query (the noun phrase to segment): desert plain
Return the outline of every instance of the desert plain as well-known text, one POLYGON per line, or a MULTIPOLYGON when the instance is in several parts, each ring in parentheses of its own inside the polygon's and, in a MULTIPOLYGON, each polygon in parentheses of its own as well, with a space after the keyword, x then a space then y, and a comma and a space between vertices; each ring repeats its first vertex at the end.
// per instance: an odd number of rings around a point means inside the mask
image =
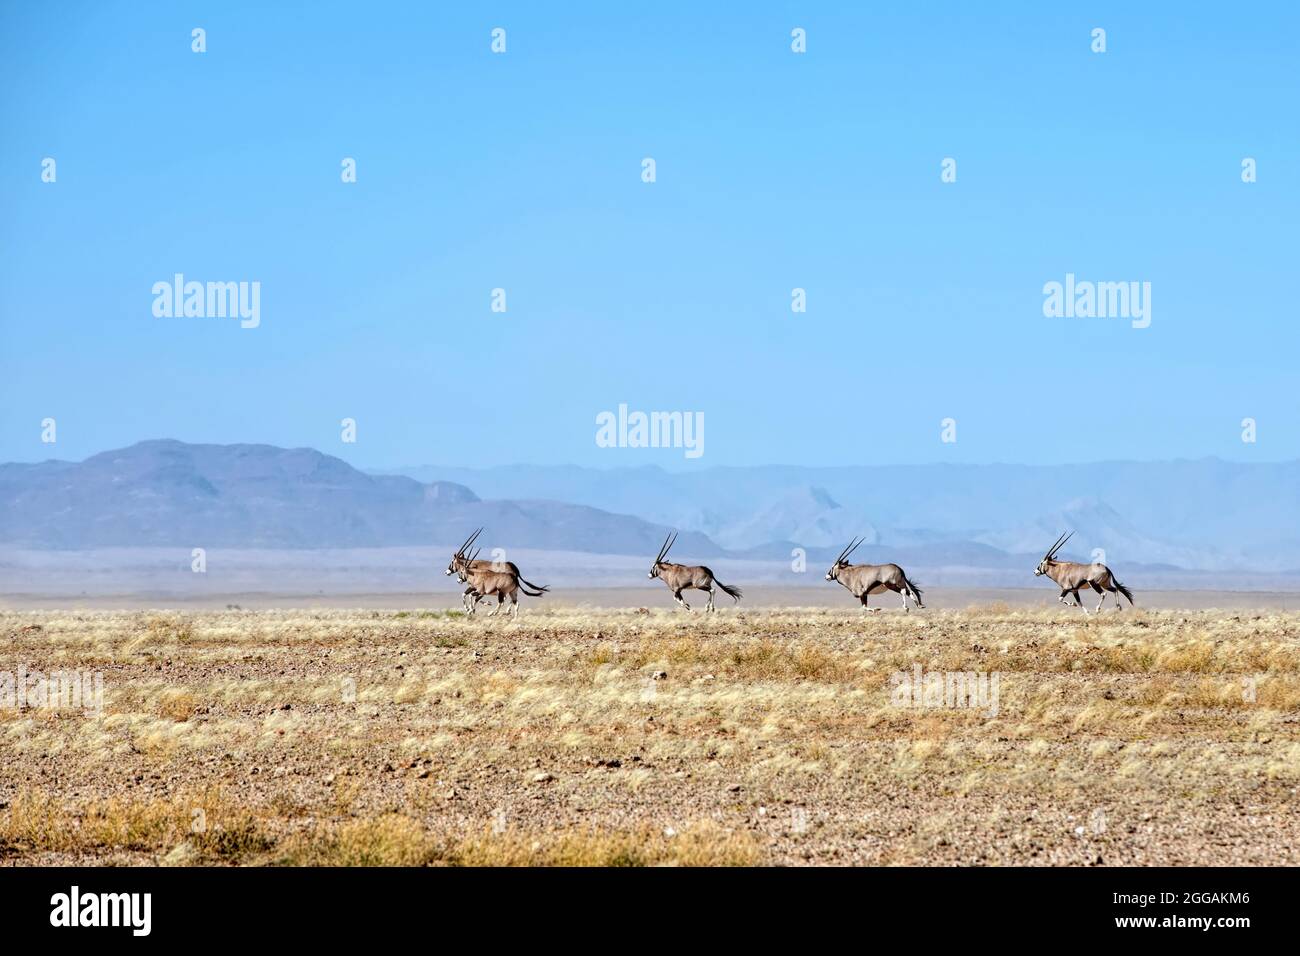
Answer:
POLYGON ((0 862, 6 865, 809 865, 1296 865, 1300 857, 1300 614, 1272 602, 1224 601, 1225 607, 1137 607, 1100 615, 999 601, 862 615, 851 607, 738 607, 728 602, 713 616, 672 611, 658 592, 644 592, 644 606, 606 607, 530 602, 518 620, 433 607, 0 609, 0 732, 0 862), (82 699, 41 697, 36 684, 59 674, 84 676, 82 699))

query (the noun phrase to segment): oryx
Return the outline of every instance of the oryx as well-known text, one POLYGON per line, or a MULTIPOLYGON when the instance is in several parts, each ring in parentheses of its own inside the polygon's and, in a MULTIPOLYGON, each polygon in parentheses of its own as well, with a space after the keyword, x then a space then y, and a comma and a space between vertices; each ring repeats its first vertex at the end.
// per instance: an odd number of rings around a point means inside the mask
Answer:
POLYGON ((506 599, 510 600, 510 607, 507 612, 519 616, 517 593, 522 590, 526 595, 535 597, 542 596, 549 588, 539 588, 521 581, 517 574, 506 570, 495 570, 475 565, 490 565, 490 562, 477 562, 477 550, 474 555, 462 561, 457 573, 460 580, 469 586, 466 596, 474 598, 467 608, 469 614, 474 614, 480 599, 495 595, 499 603, 489 616, 495 616, 501 609, 506 599))
MULTIPOLYGON (((518 567, 512 562, 506 561, 496 562, 485 560, 472 560, 466 557, 466 552, 481 533, 484 528, 479 528, 457 549, 444 573, 449 576, 458 573, 467 562, 477 569, 507 572, 512 574, 528 588, 540 591, 548 591, 549 587, 540 587, 522 579, 518 567)), ((463 603, 467 611, 470 610, 469 599, 474 587, 467 587, 463 594, 463 603)))
POLYGON ((648 578, 661 578, 672 592, 677 603, 688 610, 692 610, 682 596, 683 589, 698 589, 708 593, 708 600, 705 610, 710 613, 715 610, 714 603, 715 585, 738 603, 743 594, 740 588, 728 586, 717 580, 710 569, 704 566, 688 566, 665 562, 667 555, 677 536, 675 532, 666 539, 649 571, 648 578))
POLYGON ((1100 611, 1108 592, 1115 593, 1116 611, 1122 607, 1119 596, 1123 595, 1133 605, 1133 596, 1129 589, 1118 581, 1106 565, 1099 563, 1085 564, 1067 561, 1058 561, 1055 556, 1074 533, 1063 533, 1046 553, 1034 571, 1035 576, 1046 575, 1061 588, 1059 602, 1069 606, 1065 599, 1067 594, 1072 595, 1077 605, 1088 613, 1080 597, 1080 589, 1090 588, 1101 595, 1096 611, 1100 611))
POLYGON ((825 576, 826 580, 838 582, 860 600, 863 613, 880 611, 880 608, 868 608, 868 595, 893 591, 902 594, 904 612, 909 610, 909 594, 919 608, 924 608, 921 597, 922 591, 912 584, 901 567, 895 564, 873 565, 850 565, 848 559, 864 539, 855 539, 841 553, 825 576))

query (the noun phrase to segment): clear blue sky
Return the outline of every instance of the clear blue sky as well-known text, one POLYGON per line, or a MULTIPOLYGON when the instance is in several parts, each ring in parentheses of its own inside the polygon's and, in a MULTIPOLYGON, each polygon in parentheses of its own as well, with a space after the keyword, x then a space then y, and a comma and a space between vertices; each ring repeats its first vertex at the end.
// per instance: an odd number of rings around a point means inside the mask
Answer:
POLYGON ((1300 187, 1300 17, 1294 4, 878 4, 562 4, 349 4, 8 2, 0 6, 0 460, 73 459, 147 438, 311 445, 363 466, 529 462, 682 467, 756 463, 1043 462, 1214 455, 1275 461, 1300 455, 1296 292, 1300 187), (595 415, 623 401, 635 409, 704 411, 705 455, 596 448, 595 415), (259 280, 262 326, 246 331, 228 319, 155 319, 151 286, 179 271, 194 280, 259 280), (1140 331, 1123 320, 1044 318, 1042 285, 1070 272, 1083 279, 1152 282, 1152 326, 1140 331), (508 314, 489 312, 491 288, 507 289, 508 314), (957 444, 940 443, 940 419, 958 420, 957 444), (1239 441, 1244 416, 1258 419, 1258 444, 1239 441), (341 418, 358 420, 357 444, 340 443, 341 418), (340 183, 342 157, 357 159, 358 183, 340 183), (807 289, 808 313, 790 313, 790 290, 807 289), (39 442, 44 417, 58 420, 58 444, 39 442), (490 53, 490 30, 506 28, 508 53, 490 53), (807 29, 808 53, 790 52, 791 28, 807 29), (206 28, 208 53, 191 53, 191 28, 206 28), (939 182, 944 157, 958 160, 958 182, 939 182), (1245 156, 1258 160, 1258 183, 1240 182, 1245 156), (57 183, 40 182, 45 156, 57 159, 57 183), (1096 26, 1107 29, 1107 53, 1089 50, 1096 26), (657 160, 657 183, 640 181, 645 156, 657 160))

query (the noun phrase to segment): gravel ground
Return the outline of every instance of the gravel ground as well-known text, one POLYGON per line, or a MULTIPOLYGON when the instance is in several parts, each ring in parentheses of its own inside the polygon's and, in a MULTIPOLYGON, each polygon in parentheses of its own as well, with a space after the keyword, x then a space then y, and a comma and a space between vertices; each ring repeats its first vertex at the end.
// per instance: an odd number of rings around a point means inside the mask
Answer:
POLYGON ((654 610, 534 609, 517 621, 416 610, 118 611, 0 612, 0 858, 5 864, 576 863, 1015 865, 1294 864, 1300 862, 1300 614, 1279 611, 1133 610, 1084 619, 1078 612, 995 606, 862 616, 842 609, 726 610, 710 617, 654 610), (51 707, 28 677, 25 701, 16 692, 19 673, 86 673, 82 706, 51 707), (102 699, 95 703, 93 674, 102 675, 102 699))

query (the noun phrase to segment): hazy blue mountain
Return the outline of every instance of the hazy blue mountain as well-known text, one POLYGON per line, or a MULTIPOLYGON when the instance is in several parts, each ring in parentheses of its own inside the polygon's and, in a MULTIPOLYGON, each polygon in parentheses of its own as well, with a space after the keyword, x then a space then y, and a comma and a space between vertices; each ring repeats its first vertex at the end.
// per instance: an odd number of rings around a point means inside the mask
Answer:
POLYGON ((751 515, 736 521, 720 523, 713 532, 715 539, 725 547, 736 549, 754 548, 775 540, 795 542, 806 548, 839 548, 856 535, 864 537, 868 543, 877 543, 879 536, 861 510, 844 508, 823 489, 806 485, 792 488, 751 515))
POLYGON ((1241 554, 1222 550, 1197 549, 1158 540, 1138 529, 1108 504, 1093 498, 1082 498, 1068 503, 1063 507, 1006 530, 981 534, 976 539, 1005 551, 1029 552, 1042 549, 1065 529, 1075 532, 1060 552, 1062 558, 1081 561, 1109 561, 1111 555, 1125 556, 1148 563, 1190 568, 1225 567, 1243 567, 1247 565, 1241 554))
POLYGON ((1075 528, 1072 555, 1087 558, 1094 548, 1104 548, 1111 559, 1204 568, 1300 569, 1300 461, 1251 464, 1205 459, 1159 462, 1107 462, 1054 466, 945 464, 822 468, 795 466, 720 467, 677 473, 654 467, 607 469, 525 466, 474 469, 428 466, 401 470, 424 480, 449 480, 468 484, 485 496, 514 496, 523 492, 641 516, 651 520, 707 533, 716 541, 734 546, 760 538, 761 514, 773 522, 773 538, 787 537, 788 515, 778 503, 814 487, 862 523, 860 530, 886 546, 918 546, 969 541, 1019 553, 1041 553, 1062 529, 1075 528))
MULTIPOLYGON (((441 481, 423 483, 407 477, 367 475, 337 458, 309 449, 285 449, 264 445, 193 445, 162 439, 99 454, 78 463, 0 464, 0 544, 33 548, 67 549, 157 546, 271 548, 336 548, 458 543, 476 526, 491 529, 481 542, 486 547, 521 547, 653 555, 669 529, 632 516, 610 513, 580 504, 540 500, 483 500, 460 483, 441 481)), ((680 537, 679 548, 703 555, 718 554, 721 549, 706 537, 688 532, 680 537)))
POLYGON ((670 473, 654 467, 606 470, 523 466, 491 469, 421 468, 405 474, 368 474, 320 451, 257 445, 194 445, 162 439, 99 454, 82 461, 0 465, 0 546, 51 549, 166 546, 301 549, 455 545, 475 526, 490 528, 483 546, 651 557, 671 527, 682 531, 674 557, 698 560, 722 555, 786 563, 797 548, 813 563, 827 561, 855 534, 866 540, 854 559, 918 564, 935 570, 959 567, 1022 571, 1065 529, 1077 532, 1063 555, 1087 560, 1100 548, 1113 565, 1280 572, 1300 567, 1300 463, 1245 465, 1214 460, 1037 467, 933 465, 819 469, 777 465, 670 473))

